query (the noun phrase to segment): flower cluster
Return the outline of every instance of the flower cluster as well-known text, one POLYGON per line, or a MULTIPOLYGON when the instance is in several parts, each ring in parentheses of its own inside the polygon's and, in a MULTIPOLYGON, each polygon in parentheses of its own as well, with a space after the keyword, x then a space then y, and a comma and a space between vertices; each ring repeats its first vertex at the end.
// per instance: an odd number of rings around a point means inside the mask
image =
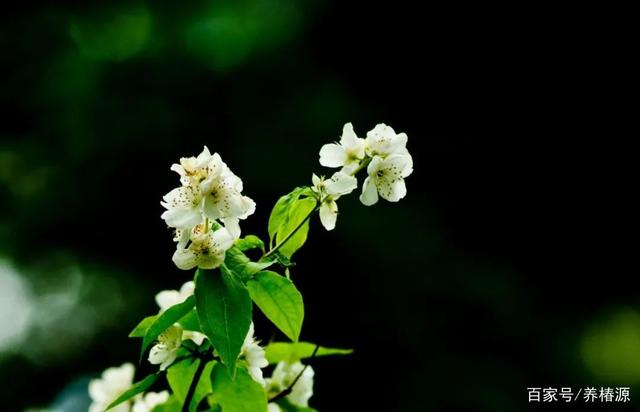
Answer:
POLYGON ((413 163, 412 158, 406 147, 408 138, 405 133, 396 133, 391 127, 384 124, 379 124, 373 129, 367 133, 366 138, 360 138, 356 134, 351 123, 346 123, 339 143, 324 144, 320 151, 320 165, 331 168, 341 168, 339 172, 334 173, 330 179, 326 180, 313 174, 313 189, 321 202, 320 211, 321 222, 327 230, 332 230, 335 226, 338 210, 336 201, 340 196, 348 194, 357 188, 357 180, 354 176, 365 167, 368 175, 364 181, 360 198, 361 202, 367 206, 377 203, 379 197, 391 202, 396 202, 405 197, 407 192, 404 178, 408 177, 413 171, 413 163))
POLYGON ((168 226, 175 229, 174 239, 177 243, 177 249, 173 256, 173 261, 180 269, 187 270, 197 267, 211 269, 220 266, 224 260, 225 253, 232 245, 234 240, 240 237, 239 220, 246 218, 255 212, 255 203, 249 197, 242 195, 243 181, 232 172, 217 153, 211 154, 206 145, 203 151, 196 157, 181 158, 179 164, 173 164, 170 169, 179 174, 181 186, 174 189, 164 196, 161 204, 166 210, 161 216, 168 226))
MULTIPOLYGON (((89 408, 89 412, 102 412, 120 395, 132 385, 135 371, 134 366, 128 362, 119 367, 114 367, 106 369, 102 374, 101 378, 91 380, 89 387, 89 392, 92 402, 89 408)), ((157 406, 164 404, 168 400, 169 396, 168 391, 163 391, 159 393, 150 392, 136 396, 132 399, 117 406, 109 410, 116 412, 151 412, 157 406)))

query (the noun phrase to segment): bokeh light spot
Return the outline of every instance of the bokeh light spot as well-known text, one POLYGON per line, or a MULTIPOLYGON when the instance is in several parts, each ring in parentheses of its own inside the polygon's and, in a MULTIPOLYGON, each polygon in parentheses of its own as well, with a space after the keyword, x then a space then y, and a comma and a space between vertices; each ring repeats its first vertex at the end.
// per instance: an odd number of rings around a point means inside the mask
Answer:
POLYGON ((640 382, 640 340, 640 313, 630 309, 625 309, 613 314, 594 324, 583 337, 581 344, 581 354, 584 362, 593 375, 607 382, 614 383, 629 384, 640 382))

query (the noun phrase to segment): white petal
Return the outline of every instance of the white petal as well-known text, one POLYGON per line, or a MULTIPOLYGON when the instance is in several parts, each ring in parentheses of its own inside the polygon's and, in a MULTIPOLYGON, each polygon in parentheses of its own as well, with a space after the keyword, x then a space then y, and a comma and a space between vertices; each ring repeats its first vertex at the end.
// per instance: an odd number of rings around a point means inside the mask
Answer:
POLYGON ((352 123, 349 122, 344 125, 340 142, 342 146, 347 147, 353 146, 353 145, 357 144, 358 137, 354 131, 352 123))
POLYGON ((325 183, 326 191, 328 194, 333 196, 338 195, 343 195, 351 193, 355 189, 357 188, 357 179, 353 176, 347 174, 343 172, 337 172, 325 183))
POLYGON ((89 388, 88 388, 90 396, 93 401, 104 403, 109 402, 111 394, 105 390, 105 386, 102 380, 98 379, 92 379, 89 384, 89 388))
POLYGON ((378 181, 378 190, 381 197, 388 201, 392 202, 396 202, 405 197, 407 192, 405 183, 404 179, 400 178, 399 180, 391 181, 386 179, 382 179, 378 181))
POLYGON ((182 339, 183 341, 189 339, 191 340, 199 346, 204 342, 204 338, 205 340, 207 336, 202 333, 193 331, 184 331, 183 334, 182 339))
POLYGON ((249 366, 248 371, 253 380, 263 386, 265 385, 265 380, 264 380, 262 371, 259 367, 249 366))
POLYGON ((385 177, 389 178, 393 180, 402 177, 403 172, 412 167, 412 160, 410 156, 402 155, 391 155, 385 159, 379 169, 384 169, 385 173, 385 177))
POLYGON ((242 207, 243 213, 237 217, 241 219, 246 219, 246 218, 254 213, 256 209, 256 205, 254 201, 250 198, 246 196, 242 196, 242 207))
POLYGON ((275 403, 272 402, 268 404, 268 412, 282 412, 282 409, 275 403))
POLYGON ((241 229, 239 223, 239 219, 237 218, 223 218, 222 221, 225 227, 233 239, 236 240, 240 238, 241 234, 241 229))
POLYGON ((374 156, 369 164, 367 168, 367 172, 369 176, 370 176, 374 174, 379 170, 382 164, 383 160, 382 158, 378 156, 374 156))
POLYGON ((198 264, 198 256, 194 252, 189 249, 177 249, 172 256, 172 260, 176 266, 180 269, 185 270, 189 270, 195 268, 198 264))
POLYGON ((370 206, 378 202, 378 195, 376 186, 374 181, 373 181, 371 175, 365 179, 363 185, 363 189, 362 193, 360 197, 360 201, 366 206, 370 206))
POLYGON ((159 292, 155 297, 155 300, 159 307, 162 312, 175 305, 182 302, 183 300, 180 293, 175 290, 167 290, 159 292))
POLYGON ((325 229, 329 231, 334 229, 336 224, 337 216, 337 205, 334 200, 330 202, 325 202, 321 205, 319 213, 321 222, 325 229))
POLYGON ((180 289, 180 295, 186 299, 188 297, 194 294, 195 286, 195 285, 194 281, 188 281, 183 284, 180 289))
POLYGON ((221 214, 218 208, 218 204, 214 201, 216 200, 210 195, 204 197, 203 207, 202 212, 210 219, 215 220, 220 218, 221 214))
POLYGON ((234 240, 228 230, 224 228, 221 228, 212 233, 211 237, 216 246, 216 251, 225 251, 233 246, 234 240))
POLYGON ((161 363, 159 368, 161 371, 166 369, 168 367, 174 362, 177 357, 177 352, 175 351, 171 351, 168 355, 164 362, 161 363))
POLYGON ((161 216, 169 227, 184 229, 189 229, 198 224, 202 220, 202 216, 198 208, 194 208, 192 209, 171 209, 164 212, 161 216))
POLYGON ((314 173, 313 175, 312 173, 312 182, 315 187, 318 187, 321 183, 322 182, 320 178, 314 173))
POLYGON ((337 144, 325 144, 320 151, 320 165, 327 167, 340 167, 344 165, 347 159, 345 151, 343 147, 337 144))
POLYGON ((172 350, 165 345, 159 344, 155 344, 151 349, 149 353, 148 360, 151 364, 161 364, 170 358, 172 350))

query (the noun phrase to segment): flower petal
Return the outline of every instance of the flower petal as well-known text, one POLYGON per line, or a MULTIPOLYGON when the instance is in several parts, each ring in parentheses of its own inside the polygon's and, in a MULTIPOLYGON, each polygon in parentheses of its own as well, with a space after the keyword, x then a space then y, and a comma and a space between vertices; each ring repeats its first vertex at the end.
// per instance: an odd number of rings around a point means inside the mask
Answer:
POLYGON ((354 131, 352 123, 349 122, 344 125, 343 128, 340 144, 346 148, 356 145, 358 137, 354 131))
POLYGON ((337 216, 337 205, 334 200, 330 202, 325 202, 321 205, 319 213, 320 218, 321 222, 325 229, 329 231, 334 229, 336 224, 337 216))
POLYGON ((239 223, 239 219, 237 218, 223 218, 222 221, 224 225, 225 228, 229 233, 234 240, 239 239, 241 235, 241 229, 239 223))
POLYGON ((189 270, 195 268, 198 264, 198 255, 189 249, 177 249, 172 256, 172 260, 176 266, 180 269, 185 270, 189 270))
POLYGON ((369 164, 367 168, 367 172, 369 176, 370 176, 374 174, 379 170, 383 161, 383 159, 379 156, 374 156, 369 164))
POLYGON ((345 151, 343 147, 337 144, 325 144, 320 151, 320 165, 327 167, 340 167, 344 165, 347 159, 345 151))
POLYGON ((379 193, 382 198, 388 201, 392 202, 396 202, 405 197, 407 192, 405 183, 403 178, 393 181, 385 179, 379 180, 378 187, 379 193))
POLYGON ((340 195, 344 195, 350 193, 357 188, 357 179, 353 176, 350 175, 343 172, 336 172, 329 180, 325 182, 325 187, 328 194, 333 196, 340 195))
POLYGON ((165 290, 160 292, 155 296, 155 300, 159 307, 162 312, 171 307, 183 301, 181 295, 178 291, 174 290, 165 290))
POLYGON ((362 193, 359 199, 364 205, 369 206, 373 205, 373 204, 377 203, 378 199, 378 194, 377 190, 376 185, 371 176, 370 176, 365 179, 363 184, 363 188, 362 193))
POLYGON ((232 236, 226 228, 220 228, 211 234, 212 241, 214 242, 216 251, 225 251, 233 246, 234 240, 232 236))

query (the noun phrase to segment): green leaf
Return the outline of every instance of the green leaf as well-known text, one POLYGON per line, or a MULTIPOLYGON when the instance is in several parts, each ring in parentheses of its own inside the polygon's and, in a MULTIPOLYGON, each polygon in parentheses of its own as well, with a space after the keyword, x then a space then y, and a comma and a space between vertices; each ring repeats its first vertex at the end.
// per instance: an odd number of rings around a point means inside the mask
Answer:
POLYGON ((290 280, 272 271, 263 271, 256 274, 253 279, 248 281, 247 286, 252 299, 266 316, 270 320, 288 337, 294 341, 298 341, 304 317, 304 308, 302 296, 290 280))
MULTIPOLYGON (((185 402, 186 396, 198 366, 201 360, 196 359, 193 363, 188 360, 184 360, 174 364, 167 369, 167 379, 175 397, 182 404, 185 402)), ((195 411, 200 402, 208 395, 212 392, 211 382, 209 378, 213 367, 216 362, 211 360, 205 367, 197 386, 189 409, 195 411)))
POLYGON ((270 215, 268 223, 268 231, 270 238, 270 242, 272 245, 276 233, 280 227, 287 219, 290 205, 299 198, 302 188, 296 188, 290 193, 279 198, 279 199, 274 206, 270 215))
POLYGON ((149 316, 144 318, 133 330, 129 335, 129 337, 141 338, 145 336, 147 331, 153 322, 157 319, 158 315, 149 316))
POLYGON ((141 359, 144 354, 151 343, 156 340, 159 335, 172 325, 177 322, 187 314, 195 305, 195 298, 192 295, 183 302, 169 308, 155 319, 148 329, 144 337, 141 352, 141 359))
POLYGON ((293 202, 289 208, 287 219, 281 225, 278 229, 276 235, 276 244, 281 244, 292 232, 296 231, 294 235, 290 238, 280 247, 279 251, 289 259, 306 241, 309 228, 309 221, 308 217, 317 205, 317 201, 313 198, 302 198, 293 202), (302 226, 298 228, 301 223, 302 226))
MULTIPOLYGON (((265 355, 270 364, 275 364, 282 361, 293 363, 299 360, 311 357, 316 346, 315 344, 307 342, 287 343, 289 342, 273 342, 265 347, 265 355)), ((345 349, 320 347, 315 355, 316 357, 332 355, 345 355, 350 354, 354 351, 350 349, 345 349)))
POLYGON ((184 330, 191 331, 201 332, 201 329, 196 309, 194 308, 178 321, 184 330))
POLYGON ((106 410, 108 410, 134 397, 139 394, 144 392, 152 386, 158 378, 158 374, 153 374, 148 376, 142 380, 134 384, 126 391, 122 394, 108 406, 106 410))
POLYGON ((222 411, 227 412, 267 412, 267 399, 265 391, 263 387, 252 379, 246 369, 242 368, 238 368, 235 379, 236 380, 232 380, 221 363, 214 366, 211 376, 212 388, 216 400, 222 407, 222 411))
POLYGON ((220 271, 204 270, 198 270, 195 280, 196 287, 195 292, 198 316, 203 330, 219 354, 222 361, 227 367, 231 375, 234 374, 236 362, 241 350, 242 345, 249 329, 252 318, 252 302, 246 287, 231 274, 223 265, 220 271))
POLYGON ((255 249, 261 249, 264 253, 264 242, 258 237, 254 235, 248 235, 243 238, 239 239, 235 242, 235 246, 239 248, 243 252, 248 250, 255 249))
POLYGON ((225 266, 232 272, 241 279, 245 281, 252 277, 256 273, 272 265, 276 262, 276 258, 261 262, 252 262, 239 248, 235 246, 227 250, 225 257, 225 266))

